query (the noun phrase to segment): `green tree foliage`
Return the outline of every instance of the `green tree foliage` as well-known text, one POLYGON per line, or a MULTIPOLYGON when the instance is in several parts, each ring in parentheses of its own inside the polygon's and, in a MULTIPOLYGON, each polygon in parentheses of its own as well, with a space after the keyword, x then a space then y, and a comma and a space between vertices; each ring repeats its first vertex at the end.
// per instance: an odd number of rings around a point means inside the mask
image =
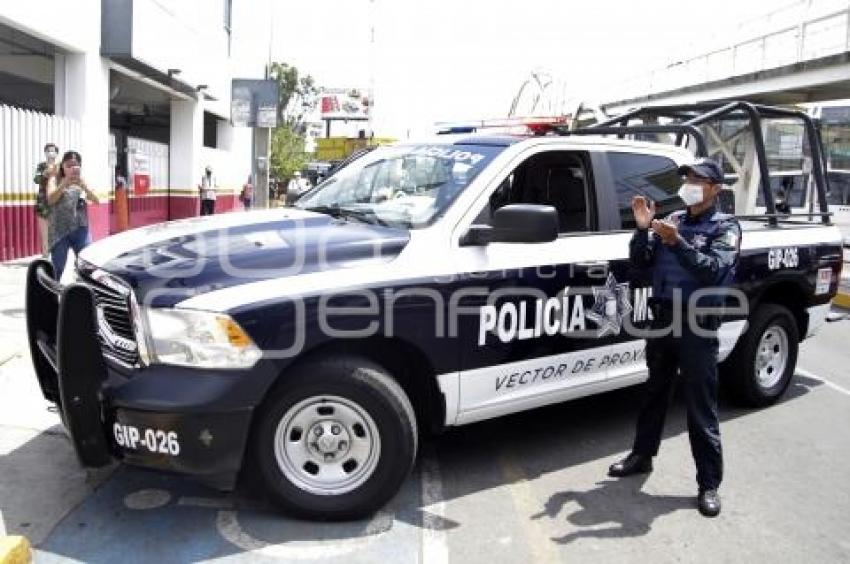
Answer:
POLYGON ((302 169, 308 161, 308 155, 305 151, 304 136, 297 133, 288 127, 283 126, 272 129, 271 144, 271 175, 275 178, 283 180, 291 178, 294 172, 302 169))
POLYGON ((277 81, 279 88, 279 94, 277 107, 279 124, 289 126, 292 130, 304 134, 304 117, 316 109, 318 101, 318 89, 312 76, 300 76, 297 67, 285 63, 273 62, 268 69, 268 76, 277 81))
POLYGON ((305 151, 305 117, 314 111, 318 102, 318 89, 312 76, 308 75, 301 76, 296 66, 274 61, 267 69, 269 77, 277 81, 279 89, 277 109, 279 126, 272 131, 271 146, 271 173, 273 177, 283 180, 290 178, 294 172, 303 168, 309 159, 305 151))

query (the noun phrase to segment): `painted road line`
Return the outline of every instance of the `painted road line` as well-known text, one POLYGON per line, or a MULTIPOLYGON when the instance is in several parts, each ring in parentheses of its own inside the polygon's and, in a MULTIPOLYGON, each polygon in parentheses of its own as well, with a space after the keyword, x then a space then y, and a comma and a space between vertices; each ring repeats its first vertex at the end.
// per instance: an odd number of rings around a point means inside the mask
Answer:
POLYGON ((32 560, 32 550, 29 542, 24 536, 0 536, 0 564, 29 564, 32 560))
POLYGON ((798 367, 795 372, 803 376, 817 380, 823 383, 827 386, 843 394, 850 396, 850 390, 847 389, 807 370, 798 367))
POLYGON ((383 537, 391 527, 394 517, 392 513, 381 510, 369 521, 362 536, 352 538, 329 540, 296 540, 278 543, 272 543, 254 537, 241 526, 238 519, 238 512, 234 510, 221 510, 217 512, 216 527, 219 534, 226 540, 243 551, 256 555, 274 559, 299 560, 319 560, 351 554, 365 549, 377 540, 383 537))
POLYGON ((447 534, 443 525, 445 521, 445 504, 440 469, 434 452, 430 451, 422 456, 421 480, 423 521, 422 538, 422 562, 429 564, 449 564, 449 553, 447 539, 447 534))
POLYGON ((541 503, 534 495, 529 481, 514 457, 509 453, 501 453, 500 460, 503 474, 508 482, 508 489, 517 510, 516 515, 531 552, 530 561, 536 563, 557 563, 561 560, 556 550, 551 537, 547 536, 540 527, 533 524, 531 516, 538 513, 541 503))

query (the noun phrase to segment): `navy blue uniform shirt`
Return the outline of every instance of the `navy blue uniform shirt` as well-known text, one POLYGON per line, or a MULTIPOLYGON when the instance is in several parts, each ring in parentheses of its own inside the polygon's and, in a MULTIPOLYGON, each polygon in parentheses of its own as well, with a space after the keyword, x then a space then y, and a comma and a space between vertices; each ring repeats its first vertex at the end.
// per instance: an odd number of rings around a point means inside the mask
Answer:
MULTIPOLYGON (((663 302, 674 300, 674 288, 680 288, 682 304, 686 307, 692 293, 701 288, 728 286, 732 283, 740 246, 741 228, 734 216, 717 212, 714 206, 695 217, 687 211, 676 211, 667 216, 666 221, 677 224, 679 235, 675 245, 664 245, 660 237, 646 229, 637 229, 630 242, 630 260, 633 266, 640 268, 652 268, 653 299, 663 302)), ((719 299, 699 299, 699 306, 718 305, 719 299)))

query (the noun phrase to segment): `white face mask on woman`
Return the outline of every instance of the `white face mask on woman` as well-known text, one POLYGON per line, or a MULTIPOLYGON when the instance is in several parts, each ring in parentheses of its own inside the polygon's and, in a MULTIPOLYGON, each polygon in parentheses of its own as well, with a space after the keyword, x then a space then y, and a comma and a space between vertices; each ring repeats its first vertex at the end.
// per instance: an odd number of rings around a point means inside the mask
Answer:
POLYGON ((688 207, 694 206, 703 202, 704 196, 703 186, 701 184, 693 183, 685 183, 679 188, 678 195, 688 207))

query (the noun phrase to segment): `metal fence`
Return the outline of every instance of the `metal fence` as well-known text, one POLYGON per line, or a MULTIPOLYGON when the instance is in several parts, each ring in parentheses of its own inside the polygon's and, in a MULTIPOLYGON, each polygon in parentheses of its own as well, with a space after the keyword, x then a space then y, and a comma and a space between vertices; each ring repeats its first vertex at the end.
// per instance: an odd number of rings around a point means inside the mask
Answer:
POLYGON ((32 181, 38 163, 44 160, 43 147, 50 141, 59 147, 60 152, 78 148, 80 143, 80 123, 74 120, 8 106, 0 105, 0 261, 41 253, 41 243, 34 208, 38 186, 32 181))

